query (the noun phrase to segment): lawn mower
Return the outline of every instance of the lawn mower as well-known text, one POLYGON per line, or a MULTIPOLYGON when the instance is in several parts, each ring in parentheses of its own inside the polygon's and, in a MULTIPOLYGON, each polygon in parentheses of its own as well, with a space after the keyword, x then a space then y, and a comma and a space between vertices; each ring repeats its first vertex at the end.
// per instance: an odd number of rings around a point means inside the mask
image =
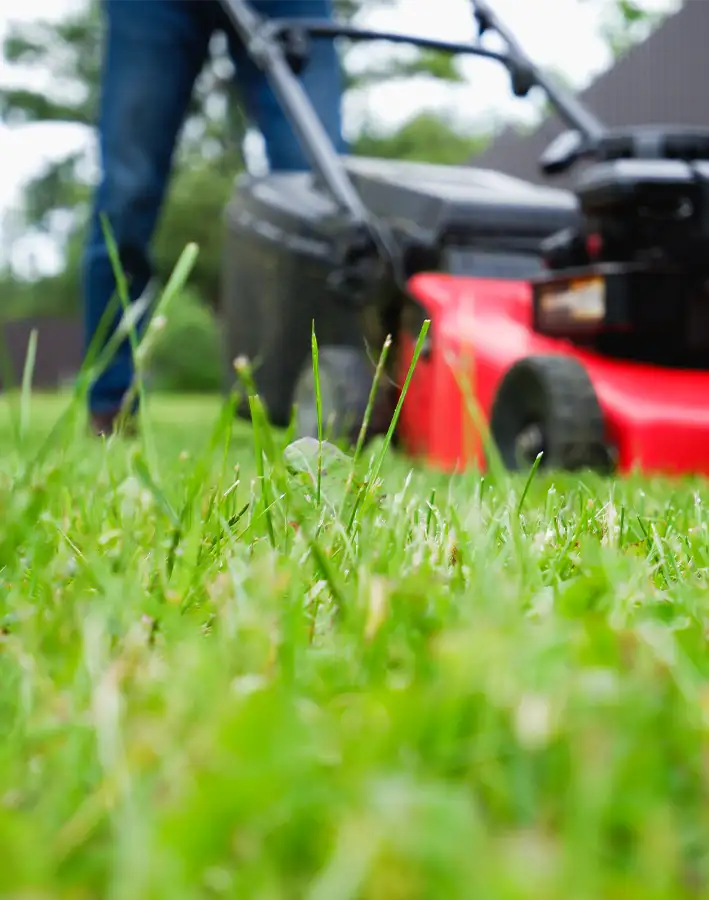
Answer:
POLYGON ((233 26, 268 78, 312 164, 312 172, 240 177, 228 207, 223 298, 228 358, 248 357, 257 389, 274 425, 287 427, 294 413, 298 436, 318 436, 317 400, 311 340, 313 322, 319 347, 317 361, 321 420, 334 436, 350 441, 358 433, 370 396, 377 357, 387 335, 394 340, 369 419, 370 436, 387 429, 418 345, 419 355, 397 421, 396 443, 404 452, 444 470, 489 466, 490 446, 510 471, 539 463, 551 469, 709 473, 709 129, 655 126, 608 129, 575 96, 559 87, 531 61, 486 1, 471 0, 478 38, 468 43, 438 41, 319 20, 270 20, 259 17, 244 0, 223 0, 233 26), (337 155, 296 76, 308 62, 309 42, 322 38, 410 43, 432 50, 483 57, 506 67, 516 97, 540 88, 568 128, 543 154, 539 166, 548 177, 580 166, 573 192, 543 187, 487 170, 337 155), (482 43, 487 31, 503 39, 499 53, 482 43), (425 321, 431 323, 423 345, 417 342, 425 321))

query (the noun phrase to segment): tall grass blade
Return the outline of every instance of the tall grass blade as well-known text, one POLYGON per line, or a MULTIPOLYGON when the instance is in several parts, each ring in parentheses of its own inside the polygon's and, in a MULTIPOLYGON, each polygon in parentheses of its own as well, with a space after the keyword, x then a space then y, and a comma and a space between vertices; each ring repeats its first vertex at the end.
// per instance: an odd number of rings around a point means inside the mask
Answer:
POLYGON ((416 365, 421 354, 430 325, 430 320, 425 320, 421 328, 404 384, 400 393, 395 410, 383 442, 382 448, 375 458, 368 474, 367 479, 359 493, 348 522, 348 533, 352 529, 358 509, 365 500, 370 488, 376 484, 385 458, 388 452, 400 415, 416 365))
POLYGON ((312 326, 311 339, 312 359, 316 405, 318 437, 318 451, 316 495, 316 502, 319 508, 321 501, 322 477, 322 456, 323 434, 322 409, 322 401, 320 381, 318 344, 315 331, 315 324, 313 319, 312 326))
POLYGON ((19 427, 21 439, 25 439, 30 421, 30 416, 32 385, 37 353, 38 335, 37 329, 32 329, 29 338, 27 351, 23 373, 22 382, 20 406, 20 420, 19 427))

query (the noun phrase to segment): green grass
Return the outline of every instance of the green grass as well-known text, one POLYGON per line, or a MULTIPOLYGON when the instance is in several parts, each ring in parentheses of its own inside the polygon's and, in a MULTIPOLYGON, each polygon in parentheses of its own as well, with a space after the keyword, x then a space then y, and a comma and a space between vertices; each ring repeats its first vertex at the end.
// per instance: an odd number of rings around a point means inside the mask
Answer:
POLYGON ((148 437, 139 443, 90 441, 74 420, 46 441, 66 399, 34 396, 19 437, 12 426, 20 401, 13 397, 0 412, 0 896, 38 900, 46 898, 307 898, 313 900, 668 898, 709 896, 709 661, 707 657, 709 532, 707 484, 536 478, 522 503, 525 482, 411 472, 408 462, 388 455, 378 483, 359 488, 372 451, 365 449, 355 485, 345 496, 346 471, 325 462, 319 501, 307 474, 291 475, 281 463, 283 437, 233 422, 215 399, 151 399, 148 437))

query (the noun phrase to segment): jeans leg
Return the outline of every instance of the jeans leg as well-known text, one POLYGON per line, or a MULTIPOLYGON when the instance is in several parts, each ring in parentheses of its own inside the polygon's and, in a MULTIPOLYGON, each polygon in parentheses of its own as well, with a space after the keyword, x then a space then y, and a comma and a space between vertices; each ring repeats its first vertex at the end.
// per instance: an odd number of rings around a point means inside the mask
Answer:
MULTIPOLYGON (((271 171, 301 171, 310 169, 310 165, 264 74, 251 60, 236 39, 232 37, 230 44, 237 79, 248 115, 263 134, 271 171)), ((310 58, 300 80, 338 153, 347 153, 341 125, 342 74, 334 42, 327 38, 313 39, 310 58)), ((331 0, 251 0, 256 12, 273 17, 331 18, 332 14, 331 0)))
MULTIPOLYGON (((131 301, 135 301, 144 291, 151 277, 149 249, 170 175, 175 144, 182 125, 196 78, 206 58, 213 19, 204 0, 103 0, 106 29, 99 122, 100 182, 94 198, 84 257, 84 321, 86 348, 90 345, 116 289, 112 266, 104 239, 100 216, 105 215, 119 251, 122 266, 130 285, 131 301)), ((133 362, 130 344, 127 340, 90 390, 89 407, 96 413, 112 410, 122 402, 133 378, 133 362)), ((112 328, 121 318, 120 308, 112 328)))

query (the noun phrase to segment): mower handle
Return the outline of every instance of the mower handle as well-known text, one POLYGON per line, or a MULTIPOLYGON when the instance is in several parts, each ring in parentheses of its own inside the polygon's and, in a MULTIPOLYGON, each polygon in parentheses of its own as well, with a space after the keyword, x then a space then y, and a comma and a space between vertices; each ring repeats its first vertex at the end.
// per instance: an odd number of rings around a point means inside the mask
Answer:
MULTIPOLYGON (((474 43, 457 43, 367 29, 322 19, 269 18, 256 13, 246 0, 220 0, 230 23, 252 59, 265 74, 305 153, 340 209, 348 215, 353 231, 344 252, 348 265, 354 268, 375 249, 380 260, 391 265, 393 278, 403 291, 406 283, 397 246, 388 228, 366 209, 307 94, 293 71, 307 61, 308 37, 343 37, 356 41, 384 40, 389 42, 411 44, 435 51, 479 56, 500 62, 510 73, 514 93, 522 97, 534 86, 541 87, 560 114, 574 129, 581 144, 588 148, 596 143, 605 130, 600 122, 571 96, 556 86, 531 62, 504 25, 497 18, 485 0, 471 0, 481 37, 485 31, 496 30, 507 45, 507 52, 495 52, 474 43)), ((556 160, 558 170, 574 160, 556 160)))
POLYGON ((245 0, 221 0, 224 9, 237 34, 253 60, 265 73, 276 96, 284 110, 304 151, 317 172, 322 178, 339 206, 348 212, 356 224, 367 222, 368 215, 303 87, 293 75, 292 69, 280 44, 275 38, 279 35, 278 23, 283 20, 268 20, 253 11, 245 0))
POLYGON ((326 20, 270 18, 257 14, 246 0, 220 0, 233 28, 252 59, 265 74, 305 153, 341 211, 347 214, 351 227, 343 249, 344 269, 354 272, 371 258, 371 251, 375 249, 378 260, 391 266, 391 275, 401 290, 407 289, 400 252, 388 228, 366 209, 300 81, 294 75, 294 69, 307 60, 307 41, 310 36, 346 37, 352 40, 386 40, 398 43, 412 43, 426 48, 455 53, 477 54, 510 65, 505 55, 468 44, 454 44, 410 36, 363 29, 326 20), (284 38, 291 40, 288 49, 284 49, 284 38))
POLYGON ((458 55, 472 55, 500 62, 510 73, 514 95, 523 97, 536 85, 543 90, 560 116, 576 134, 577 152, 571 156, 558 156, 553 145, 548 161, 543 159, 542 167, 550 173, 562 170, 594 147, 605 133, 604 125, 570 93, 560 87, 533 63, 504 23, 499 19, 487 0, 470 0, 480 36, 489 31, 496 31, 506 44, 506 52, 497 52, 470 42, 454 42, 365 28, 323 19, 269 18, 256 13, 246 0, 220 0, 238 36, 256 63, 266 74, 276 95, 291 123, 301 146, 339 206, 348 212, 354 222, 364 224, 369 217, 305 92, 297 79, 292 77, 292 61, 283 48, 283 38, 294 40, 293 52, 307 57, 307 37, 345 38, 355 41, 384 41, 392 43, 415 45, 424 49, 458 55))
POLYGON ((347 38, 354 41, 381 41, 400 44, 411 44, 426 49, 448 53, 452 55, 474 55, 497 61, 509 68, 511 63, 511 55, 496 51, 468 42, 456 42, 397 32, 391 32, 378 29, 371 29, 319 18, 314 19, 304 18, 274 18, 264 22, 261 33, 263 39, 273 38, 278 39, 289 32, 302 31, 314 37, 347 38))
MULTIPOLYGON (((514 70, 516 57, 484 48, 468 42, 460 43, 365 28, 323 19, 291 18, 268 18, 255 12, 245 0, 220 0, 228 17, 249 54, 268 77, 272 88, 288 117, 301 145, 336 201, 357 222, 364 222, 368 216, 302 86, 292 75, 293 61, 284 50, 283 39, 291 37, 293 55, 307 55, 307 38, 312 37, 346 38, 355 41, 384 41, 399 44, 412 44, 425 49, 459 55, 474 55, 499 62, 508 69, 521 89, 528 67, 518 73, 514 70)), ((523 94, 534 85, 530 82, 523 94)))
POLYGON ((487 0, 471 0, 475 18, 478 24, 480 38, 487 31, 494 31, 502 38, 507 46, 508 67, 514 80, 515 72, 522 73, 530 87, 537 86, 543 90, 561 118, 573 130, 577 132, 587 146, 594 147, 606 133, 606 129, 600 120, 568 91, 559 86, 530 59, 504 23, 499 19, 487 0))

